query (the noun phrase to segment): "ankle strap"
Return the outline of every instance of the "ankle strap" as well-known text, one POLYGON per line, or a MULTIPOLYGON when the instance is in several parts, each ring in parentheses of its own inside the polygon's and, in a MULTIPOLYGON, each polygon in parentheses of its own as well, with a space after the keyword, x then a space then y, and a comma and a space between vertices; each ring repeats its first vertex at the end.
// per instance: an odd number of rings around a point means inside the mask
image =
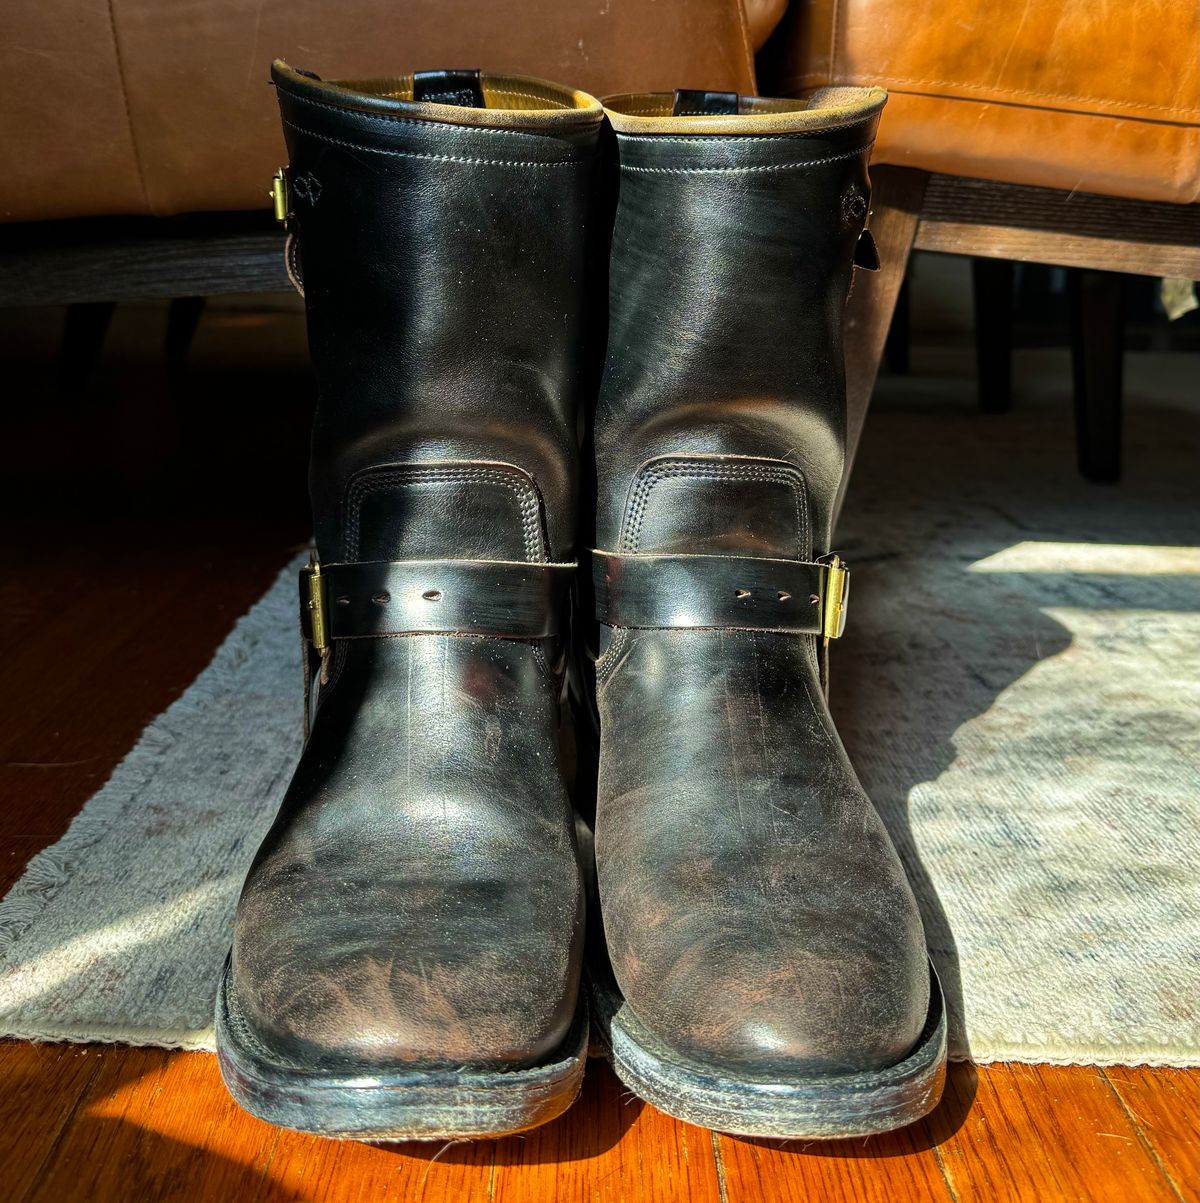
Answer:
POLYGON ((836 555, 817 562, 766 558, 683 554, 620 554, 596 551, 592 552, 597 618, 607 626, 637 628, 702 628, 760 630, 838 638, 844 629, 850 572, 836 555))
POLYGON ((576 564, 445 559, 321 564, 315 561, 300 572, 301 623, 304 639, 321 652, 335 639, 373 638, 412 633, 468 634, 527 640, 544 638, 559 632, 564 618, 564 598, 576 564))

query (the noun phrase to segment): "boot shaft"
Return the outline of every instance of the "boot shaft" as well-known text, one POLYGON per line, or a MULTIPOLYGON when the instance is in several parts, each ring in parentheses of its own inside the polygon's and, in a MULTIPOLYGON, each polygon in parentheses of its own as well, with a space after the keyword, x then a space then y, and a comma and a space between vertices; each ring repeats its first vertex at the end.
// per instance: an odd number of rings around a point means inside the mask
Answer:
POLYGON ((596 420, 598 547, 805 556, 829 551, 831 519, 845 456, 845 395, 841 329, 854 255, 870 207, 867 160, 885 95, 878 89, 829 89, 804 102, 700 95, 676 94, 621 96, 606 101, 618 146, 620 186, 611 257, 609 351, 596 420))
POLYGON ((436 557, 567 558, 574 535, 584 272, 592 167, 601 114, 591 97, 539 81, 493 75, 436 89, 424 77, 328 84, 277 63, 274 71, 289 154, 288 199, 304 284, 311 354, 320 390, 309 475, 317 543, 322 560, 436 557))

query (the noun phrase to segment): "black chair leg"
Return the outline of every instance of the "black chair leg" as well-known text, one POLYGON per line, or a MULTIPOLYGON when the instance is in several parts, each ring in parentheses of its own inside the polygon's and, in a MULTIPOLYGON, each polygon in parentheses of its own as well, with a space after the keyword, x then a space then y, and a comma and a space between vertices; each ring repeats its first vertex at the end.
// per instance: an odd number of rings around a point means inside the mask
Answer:
POLYGON ((82 302, 68 305, 64 319, 55 374, 57 387, 63 392, 77 392, 87 386, 95 371, 116 306, 114 302, 82 302))
POLYGON ((986 413, 1003 413, 1009 411, 1012 401, 1012 381, 1014 264, 1007 260, 977 257, 972 259, 976 357, 980 408, 986 413))
POLYGON ((907 374, 910 366, 911 330, 909 281, 907 274, 900 287, 884 347, 884 363, 889 372, 897 374, 907 374))
POLYGON ((182 364, 188 352, 205 308, 206 298, 202 296, 177 297, 170 302, 164 344, 165 355, 169 363, 175 366, 182 364))
POLYGON ((1086 269, 1069 269, 1067 283, 1079 470, 1087 480, 1099 483, 1115 483, 1120 477, 1124 331, 1124 281, 1119 273, 1086 269))

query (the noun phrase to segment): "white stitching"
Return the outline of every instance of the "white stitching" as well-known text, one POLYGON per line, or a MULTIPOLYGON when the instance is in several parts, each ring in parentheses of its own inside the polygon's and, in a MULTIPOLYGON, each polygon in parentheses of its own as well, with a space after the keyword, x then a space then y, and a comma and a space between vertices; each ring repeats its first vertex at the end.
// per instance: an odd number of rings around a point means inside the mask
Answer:
POLYGON ((395 157, 402 157, 436 161, 515 167, 542 167, 577 166, 587 161, 587 157, 571 159, 545 161, 527 160, 508 160, 432 154, 423 152, 393 150, 347 141, 313 131, 294 124, 285 118, 282 123, 302 135, 353 150, 395 157))
POLYGON ((704 167, 698 166, 672 167, 644 167, 621 163, 621 170, 642 173, 660 174, 719 173, 740 173, 797 170, 828 164, 859 156, 870 146, 818 159, 777 164, 764 164, 741 166, 704 167))
MULTIPOLYGON (((841 131, 849 126, 828 126, 808 132, 798 132, 786 134, 759 134, 751 131, 735 136, 706 135, 630 134, 618 135, 621 140, 635 140, 647 144, 680 143, 755 144, 771 141, 780 142, 808 142, 820 140, 828 134, 841 131)), ((859 150, 868 149, 875 144, 873 140, 862 145, 859 150)), ((854 122, 853 124, 863 124, 866 122, 854 122)))
POLYGON ((792 489, 797 521, 797 557, 802 558, 809 553, 811 534, 806 492, 803 472, 790 465, 773 465, 760 463, 716 462, 710 463, 692 458, 678 457, 659 461, 639 475, 637 485, 629 504, 627 521, 632 529, 622 532, 620 540, 622 550, 630 553, 639 551, 641 530, 651 492, 662 480, 674 477, 690 477, 713 480, 766 480, 786 484, 792 489))
POLYGON ((348 486, 346 500, 347 513, 345 539, 347 557, 358 556, 360 513, 363 496, 391 484, 425 480, 464 483, 483 481, 498 484, 514 493, 520 502, 526 553, 534 563, 546 563, 547 554, 541 529, 541 502, 535 484, 518 479, 498 468, 441 467, 426 465, 396 465, 383 469, 369 469, 355 476, 348 486))
MULTIPOLYGON (((544 136, 532 130, 524 129, 511 129, 495 126, 479 126, 467 123, 442 122, 414 116, 384 113, 332 104, 288 91, 282 90, 289 100, 324 109, 342 116, 347 114, 395 124, 419 125, 437 129, 453 128, 479 132, 485 135, 495 134, 519 137, 539 137, 544 136)), ((599 119, 583 110, 568 109, 581 117, 580 124, 599 123, 599 119)), ((400 100, 406 99, 392 92, 388 97, 400 100)))
MULTIPOLYGON (((797 556, 800 560, 811 553, 811 527, 803 472, 791 465, 774 465, 759 463, 708 463, 697 459, 675 458, 659 461, 638 476, 633 495, 627 505, 626 523, 632 524, 632 530, 622 532, 618 542, 623 551, 636 553, 640 544, 641 528, 653 488, 664 479, 683 477, 714 480, 764 480, 787 484, 792 491, 797 523, 797 556)), ((601 689, 611 677, 619 657, 629 638, 629 628, 613 628, 608 646, 595 662, 597 690, 601 689)))

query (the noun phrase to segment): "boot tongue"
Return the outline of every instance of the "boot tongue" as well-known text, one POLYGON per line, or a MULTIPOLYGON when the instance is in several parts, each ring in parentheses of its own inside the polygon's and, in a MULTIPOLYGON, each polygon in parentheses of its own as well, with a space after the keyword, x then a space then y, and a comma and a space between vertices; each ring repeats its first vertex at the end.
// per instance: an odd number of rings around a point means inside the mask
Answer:
POLYGON ((414 73, 413 79, 412 99, 417 102, 433 103, 468 108, 487 108, 481 84, 481 73, 479 69, 442 69, 414 73))
POLYGON ((739 111, 739 95, 734 92, 714 92, 701 90, 675 89, 672 116, 691 115, 736 115, 739 111))

